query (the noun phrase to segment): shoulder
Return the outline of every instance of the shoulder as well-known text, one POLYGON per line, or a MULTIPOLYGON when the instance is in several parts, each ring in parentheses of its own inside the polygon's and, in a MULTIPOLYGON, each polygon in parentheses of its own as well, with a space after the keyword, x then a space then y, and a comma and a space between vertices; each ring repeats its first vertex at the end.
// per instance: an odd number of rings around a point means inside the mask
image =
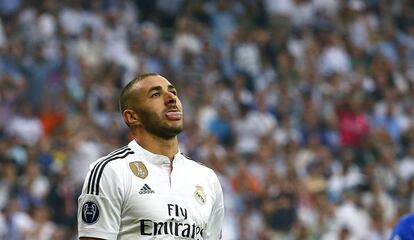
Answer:
POLYGON ((101 157, 90 165, 90 169, 84 184, 85 192, 88 194, 94 194, 99 195, 100 191, 102 190, 101 187, 107 188, 111 188, 116 187, 119 181, 124 181, 126 161, 125 160, 135 152, 127 146, 125 146, 120 148, 113 151, 105 156, 101 157))
POLYGON ((125 160, 132 156, 134 152, 128 145, 117 149, 102 157, 97 160, 91 164, 89 168, 90 176, 93 180, 100 179, 100 175, 114 175, 123 174, 123 169, 127 165, 125 160))
POLYGON ((410 239, 414 238, 414 213, 409 213, 411 214, 407 214, 400 218, 400 219, 396 225, 393 230, 392 237, 390 238, 391 240, 398 239, 410 239))
POLYGON ((413 225, 414 225, 414 213, 410 213, 408 214, 407 214, 401 217, 398 223, 399 226, 407 227, 413 225))
POLYGON ((127 145, 113 151, 97 160, 90 165, 90 170, 91 170, 98 167, 100 168, 104 168, 108 166, 112 167, 115 165, 120 165, 123 161, 121 161, 127 158, 135 152, 127 145))
POLYGON ((190 167, 195 169, 199 171, 208 172, 213 172, 214 174, 214 171, 210 168, 204 164, 200 162, 198 162, 192 159, 186 155, 182 153, 181 154, 181 155, 184 160, 185 164, 189 165, 190 167))
POLYGON ((191 169, 191 171, 195 174, 200 177, 205 177, 209 179, 209 181, 217 181, 218 183, 218 178, 214 170, 207 166, 202 163, 196 161, 190 158, 184 154, 181 154, 183 159, 183 161, 186 165, 186 168, 191 169))

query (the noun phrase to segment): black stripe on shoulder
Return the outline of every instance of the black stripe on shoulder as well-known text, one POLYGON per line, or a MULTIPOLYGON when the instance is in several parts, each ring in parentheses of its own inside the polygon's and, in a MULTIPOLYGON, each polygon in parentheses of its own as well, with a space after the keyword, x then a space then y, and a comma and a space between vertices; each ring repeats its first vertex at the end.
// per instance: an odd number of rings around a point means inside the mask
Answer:
POLYGON ((108 154, 106 158, 102 160, 95 164, 95 165, 91 172, 90 176, 89 176, 87 193, 90 194, 92 191, 91 187, 92 188, 94 181, 95 183, 97 171, 102 164, 102 163, 104 160, 116 155, 121 154, 129 149, 129 147, 127 146, 125 146, 112 152, 108 154))
POLYGON ((130 146, 126 145, 113 151, 106 155, 108 156, 106 157, 110 157, 114 155, 119 153, 121 151, 127 148, 129 149, 129 147, 130 146))
MULTIPOLYGON (((99 171, 96 183, 96 195, 99 195, 99 188, 100 180, 104 170, 105 166, 110 162, 114 160, 121 159, 123 159, 129 155, 135 153, 131 150, 126 152, 122 155, 117 155, 110 158, 104 161, 100 170, 99 171)), ((92 194, 93 192, 93 186, 92 188, 92 194)))
POLYGON ((96 163, 89 176, 88 183, 87 194, 89 194, 93 191, 92 190, 91 188, 96 179, 96 174, 99 168, 105 160, 113 156, 115 156, 123 153, 126 151, 131 150, 128 146, 124 146, 124 147, 118 149, 108 154, 106 158, 96 163))

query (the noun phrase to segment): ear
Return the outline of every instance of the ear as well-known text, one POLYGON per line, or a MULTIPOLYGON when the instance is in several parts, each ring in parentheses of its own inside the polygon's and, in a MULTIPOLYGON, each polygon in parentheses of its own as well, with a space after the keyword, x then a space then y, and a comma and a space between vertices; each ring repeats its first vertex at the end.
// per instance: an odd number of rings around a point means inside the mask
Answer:
POLYGON ((124 121, 127 125, 128 126, 136 126, 140 124, 140 120, 138 115, 134 110, 130 109, 127 109, 123 111, 123 115, 124 121))

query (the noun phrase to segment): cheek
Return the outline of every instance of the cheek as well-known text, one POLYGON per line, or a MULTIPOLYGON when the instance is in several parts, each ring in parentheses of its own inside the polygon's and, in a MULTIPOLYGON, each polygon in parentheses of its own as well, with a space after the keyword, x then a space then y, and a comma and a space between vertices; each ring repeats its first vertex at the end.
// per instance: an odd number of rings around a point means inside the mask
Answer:
POLYGON ((183 110, 183 107, 181 101, 177 98, 176 104, 179 109, 182 110, 183 110))

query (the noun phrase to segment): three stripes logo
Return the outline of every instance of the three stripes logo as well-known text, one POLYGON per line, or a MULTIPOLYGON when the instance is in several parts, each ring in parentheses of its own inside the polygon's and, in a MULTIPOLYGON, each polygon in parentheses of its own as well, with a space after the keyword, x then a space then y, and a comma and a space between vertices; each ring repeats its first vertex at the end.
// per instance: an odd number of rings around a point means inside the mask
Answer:
POLYGON ((101 178, 105 167, 108 163, 114 160, 121 159, 123 159, 129 155, 135 153, 128 146, 124 146, 124 147, 114 151, 111 153, 105 158, 97 163, 93 168, 90 174, 88 182, 87 194, 92 194, 99 195, 99 194, 100 186, 99 188, 100 180, 101 178))
POLYGON ((146 184, 145 183, 141 189, 140 188, 139 194, 148 194, 155 193, 154 190, 153 190, 146 184))

